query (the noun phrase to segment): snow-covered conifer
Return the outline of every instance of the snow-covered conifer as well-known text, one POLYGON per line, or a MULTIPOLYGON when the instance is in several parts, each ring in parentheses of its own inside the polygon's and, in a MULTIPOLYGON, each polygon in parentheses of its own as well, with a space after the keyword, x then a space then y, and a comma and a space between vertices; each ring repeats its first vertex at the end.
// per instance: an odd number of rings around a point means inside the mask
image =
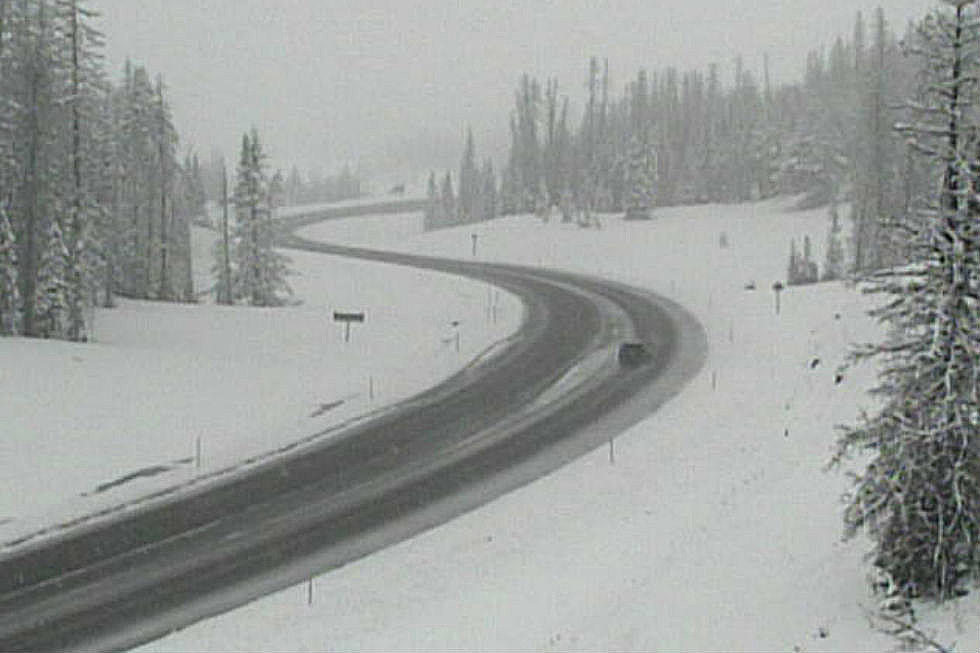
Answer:
POLYGON ((451 173, 447 171, 444 176, 441 187, 440 208, 439 212, 444 220, 444 226, 448 226, 453 224, 455 219, 457 208, 457 200, 454 191, 451 173))
POLYGON ((253 128, 250 134, 243 135, 241 155, 237 171, 237 183, 233 200, 236 210, 235 248, 234 257, 236 265, 233 282, 234 296, 245 300, 252 306, 277 306, 285 302, 283 294, 292 294, 285 277, 289 274, 288 258, 274 250, 272 217, 276 204, 277 182, 268 178, 266 171, 266 156, 259 140, 257 130, 253 128))
POLYGON ((472 130, 470 129, 467 134, 459 172, 459 183, 456 221, 461 224, 478 221, 477 206, 481 189, 479 174, 476 162, 475 148, 472 130))
POLYGON ((480 174, 481 180, 481 187, 479 207, 479 220, 490 220, 496 218, 499 210, 498 203, 498 197, 496 177, 491 159, 486 158, 480 174))
POLYGON ((436 229, 439 224, 440 200, 435 174, 434 172, 430 172, 427 184, 427 202, 425 206, 423 223, 425 231, 430 231, 436 229))
POLYGON ((844 272, 844 255, 841 231, 841 226, 838 208, 835 201, 831 206, 829 215, 831 222, 827 237, 824 268, 822 279, 828 281, 842 279, 844 272))
POLYGON ((35 303, 37 336, 45 338, 60 338, 64 336, 67 327, 68 301, 68 283, 66 279, 69 253, 64 241, 62 230, 57 220, 52 220, 48 229, 46 244, 42 252, 38 272, 35 303))
POLYGON ((887 341, 869 346, 858 355, 879 357, 883 362, 877 394, 883 399, 881 410, 844 432, 835 462, 854 449, 870 451, 874 458, 858 478, 844 515, 849 534, 866 528, 874 541, 874 564, 905 597, 924 596, 946 599, 963 592, 980 571, 980 339, 980 242, 977 238, 980 209, 975 201, 978 175, 977 138, 978 79, 980 75, 980 19, 976 2, 957 0, 930 14, 917 28, 911 51, 922 61, 922 100, 909 106, 911 120, 902 129, 942 181, 928 200, 920 219, 904 226, 902 235, 912 242, 912 262, 902 269, 875 275, 876 289, 889 299, 872 314, 890 327, 887 341))
POLYGON ((797 248, 795 239, 792 239, 790 245, 790 252, 786 276, 788 285, 795 285, 801 283, 800 278, 800 266, 801 260, 797 248))
POLYGON ((97 263, 93 241, 104 215, 95 198, 100 180, 96 177, 103 171, 102 160, 103 134, 108 128, 103 102, 105 83, 99 52, 103 36, 88 23, 93 14, 82 0, 56 0, 56 16, 63 38, 63 66, 67 74, 67 101, 69 116, 67 121, 69 174, 65 192, 67 211, 65 242, 67 248, 66 273, 68 312, 65 337, 73 341, 87 341, 86 308, 92 301, 91 290, 97 263))
POLYGON ((634 136, 630 145, 626 171, 626 181, 628 194, 626 212, 626 219, 649 219, 654 197, 654 187, 656 171, 656 161, 651 148, 645 144, 643 140, 638 137, 634 136))
POLYGON ((803 241, 803 252, 802 267, 804 283, 813 283, 817 282, 819 278, 818 265, 813 259, 813 255, 812 242, 810 236, 806 234, 803 241))
POLYGON ((215 241, 213 252, 214 260, 212 271, 216 280, 214 291, 216 303, 224 305, 230 305, 234 303, 232 261, 232 232, 229 214, 229 205, 231 200, 228 189, 228 176, 226 167, 223 158, 220 162, 219 200, 220 206, 220 214, 218 226, 218 237, 215 241))
POLYGON ((20 298, 17 277, 18 271, 15 235, 5 207, 0 204, 0 335, 16 335, 19 331, 20 298))

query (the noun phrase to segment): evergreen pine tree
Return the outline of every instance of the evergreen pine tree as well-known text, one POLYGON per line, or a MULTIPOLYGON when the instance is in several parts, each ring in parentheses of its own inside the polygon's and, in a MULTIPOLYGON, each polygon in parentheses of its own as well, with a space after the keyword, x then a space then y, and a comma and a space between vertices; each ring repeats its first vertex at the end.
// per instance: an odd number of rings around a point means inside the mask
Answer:
POLYGON ((903 273, 876 275, 876 288, 890 299, 871 314, 891 327, 886 342, 867 346, 857 357, 875 356, 883 361, 877 393, 884 399, 880 411, 843 433, 835 463, 852 450, 868 450, 874 456, 864 473, 858 476, 845 513, 845 524, 851 535, 865 528, 874 540, 874 565, 903 597, 928 596, 943 600, 960 594, 980 571, 980 301, 980 241, 976 238, 980 212, 976 197, 978 171, 976 114, 980 68, 980 21, 975 1, 955 0, 928 16, 917 29, 912 50, 922 62, 923 101, 910 106, 911 120, 904 130, 918 150, 931 160, 943 183, 933 193, 924 220, 905 225, 903 233, 913 241, 913 260, 903 273))
POLYGON ((441 186, 440 211, 444 221, 444 226, 450 226, 454 224, 457 211, 456 196, 454 192, 451 174, 448 170, 444 176, 443 181, 441 186))
POLYGON ((5 207, 0 204, 0 336, 16 335, 19 331, 20 300, 17 280, 18 268, 15 235, 5 207))
POLYGON ((844 272, 844 256, 839 213, 836 202, 833 202, 830 209, 830 216, 831 224, 828 232, 823 277, 824 282, 842 279, 844 272))
POLYGON ((817 263, 813 259, 812 244, 809 234, 804 236, 802 269, 803 267, 803 283, 814 283, 819 280, 819 275, 817 263))
POLYGON ((440 212, 440 202, 435 173, 430 171, 430 173, 427 184, 427 202, 425 206, 423 227, 425 231, 430 231, 438 228, 440 222, 439 218, 440 212))
POLYGON ((480 197, 480 207, 479 220, 491 220, 497 217, 499 209, 496 177, 494 171, 492 159, 486 158, 480 176, 482 181, 480 197))
POLYGON ((640 138, 633 136, 629 150, 629 158, 626 171, 626 179, 629 195, 627 199, 626 219, 632 220, 639 219, 649 219, 653 200, 654 174, 656 169, 651 150, 640 138))
MULTIPOLYGON (((266 193, 266 210, 260 232, 259 252, 260 256, 260 294, 264 299, 263 306, 277 306, 283 304, 286 296, 292 296, 292 291, 286 280, 287 276, 291 274, 289 258, 274 248, 274 231, 273 220, 282 198, 284 178, 278 170, 270 180, 266 193)), ((259 152, 256 159, 260 159, 264 156, 259 152)), ((257 135, 252 143, 257 146, 257 135)))
POLYGON ((35 300, 37 336, 45 338, 60 338, 65 335, 68 307, 68 284, 66 278, 69 253, 64 241, 62 230, 57 220, 52 220, 48 229, 46 245, 41 255, 37 280, 37 295, 35 300))
POLYGON ((791 242, 789 260, 787 270, 787 285, 797 285, 801 283, 801 262, 796 245, 795 238, 791 242))
POLYGON ((100 180, 97 176, 102 167, 100 163, 103 132, 108 131, 108 122, 102 112, 102 100, 105 81, 97 52, 103 36, 91 27, 87 20, 93 15, 82 0, 57 0, 55 10, 64 42, 63 55, 68 85, 66 90, 69 115, 67 130, 69 171, 66 196, 67 212, 65 243, 68 250, 66 275, 68 312, 65 336, 72 341, 85 341, 89 337, 84 310, 92 304, 92 291, 97 262, 96 230, 104 218, 98 205, 96 195, 100 180))
POLYGON ((236 219, 234 260, 236 264, 233 281, 234 297, 243 299, 253 306, 278 306, 284 302, 283 294, 292 294, 285 277, 289 274, 288 258, 273 249, 273 236, 272 215, 277 202, 276 197, 280 185, 275 178, 270 181, 266 172, 266 156, 259 140, 257 130, 253 128, 251 132, 243 135, 241 152, 237 173, 237 183, 233 201, 236 208, 236 219))
POLYGON ((229 211, 231 200, 229 196, 227 169, 223 157, 214 163, 220 167, 219 172, 218 194, 220 207, 218 222, 218 237, 215 241, 212 252, 214 260, 212 272, 216 280, 214 289, 215 301, 221 305, 232 305, 234 301, 232 258, 232 226, 230 220, 229 211))
POLYGON ((478 221, 477 208, 478 197, 481 191, 479 173, 476 162, 475 148, 472 131, 468 129, 463 153, 460 165, 457 210, 457 223, 462 224, 478 221))
POLYGON ((63 151, 58 151, 63 131, 59 129, 59 105, 64 96, 63 80, 64 74, 60 36, 55 24, 51 3, 45 0, 29 3, 20 3, 19 21, 5 45, 17 51, 13 56, 17 61, 7 72, 16 73, 17 78, 4 92, 4 102, 17 106, 12 127, 16 136, 18 161, 16 174, 19 180, 10 208, 17 230, 20 294, 22 302, 23 333, 31 337, 48 335, 38 321, 37 299, 44 294, 39 282, 41 258, 48 216, 56 215, 58 210, 59 183, 63 178, 63 151))
POLYGON ((207 221, 207 194, 203 174, 198 155, 188 153, 181 168, 182 175, 183 199, 184 209, 188 215, 200 221, 207 221))

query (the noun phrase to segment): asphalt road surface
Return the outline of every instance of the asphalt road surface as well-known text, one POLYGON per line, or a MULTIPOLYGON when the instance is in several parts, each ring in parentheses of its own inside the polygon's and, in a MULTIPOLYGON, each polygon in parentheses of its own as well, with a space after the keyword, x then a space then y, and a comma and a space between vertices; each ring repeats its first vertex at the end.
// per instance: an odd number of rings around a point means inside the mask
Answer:
MULTIPOLYGON (((506 347, 435 387, 329 440, 216 481, 193 493, 80 527, 62 536, 0 553, 0 650, 125 649, 348 562, 460 514, 540 476, 605 442, 673 396, 702 366, 706 349, 704 333, 693 317, 671 301, 617 283, 553 271, 413 256, 311 242, 290 234, 295 226, 365 212, 363 206, 332 210, 290 219, 279 244, 299 249, 435 270, 485 281, 519 296, 526 306, 523 329, 506 347), (627 339, 646 342, 652 357, 647 364, 622 368, 616 361, 616 346, 627 339), (553 389, 562 378, 562 393, 553 389), (573 372, 588 367, 588 375, 573 372)), ((418 208, 402 202, 371 207, 371 214, 418 208)))

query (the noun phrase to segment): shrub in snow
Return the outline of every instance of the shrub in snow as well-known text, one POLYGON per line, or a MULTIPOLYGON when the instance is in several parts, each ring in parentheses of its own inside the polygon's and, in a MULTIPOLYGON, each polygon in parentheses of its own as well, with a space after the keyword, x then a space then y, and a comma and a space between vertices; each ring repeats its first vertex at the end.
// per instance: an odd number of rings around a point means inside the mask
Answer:
POLYGON ((891 328, 887 341, 862 348, 855 358, 873 356, 883 361, 876 393, 883 398, 883 409, 844 431, 834 463, 854 449, 870 451, 873 457, 863 474, 858 475, 843 518, 849 535, 866 529, 874 540, 874 563, 903 597, 929 596, 942 600, 961 594, 980 571, 980 314, 977 299, 980 294, 980 207, 976 200, 980 179, 975 115, 980 71, 980 24, 977 5, 960 0, 930 14, 917 28, 911 50, 923 60, 921 99, 909 108, 913 121, 903 128, 911 143, 927 157, 943 180, 927 203, 924 219, 904 226, 902 233, 911 241, 914 264, 906 269, 874 275, 875 289, 890 300, 871 313, 891 328))

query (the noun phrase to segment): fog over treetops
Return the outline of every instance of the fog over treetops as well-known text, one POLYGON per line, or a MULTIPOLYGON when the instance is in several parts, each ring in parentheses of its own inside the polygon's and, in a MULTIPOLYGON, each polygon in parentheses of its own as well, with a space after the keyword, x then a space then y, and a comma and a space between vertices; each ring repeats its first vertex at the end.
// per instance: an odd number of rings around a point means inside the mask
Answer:
MULTIPOLYGON (((787 81, 802 74, 807 50, 831 45, 836 36, 850 34, 857 11, 869 16, 879 3, 872 0, 709 0, 705 2, 621 0, 529 0, 448 2, 439 0, 288 0, 272 3, 248 0, 96 0, 92 6, 104 15, 96 24, 105 32, 108 68, 115 75, 127 57, 164 75, 183 141, 205 155, 214 146, 232 156, 244 129, 253 124, 265 134, 273 164, 329 172, 348 162, 368 176, 455 165, 467 125, 472 125, 480 151, 502 157, 508 141, 508 116, 518 75, 557 76, 575 111, 581 110, 589 56, 608 57, 616 90, 640 68, 702 68, 717 61, 727 81, 736 55, 743 55, 747 68, 761 73, 763 52, 770 54, 773 79, 787 81)), ((901 32, 906 20, 923 15, 932 4, 918 0, 893 0, 883 5, 891 24, 901 32)))

